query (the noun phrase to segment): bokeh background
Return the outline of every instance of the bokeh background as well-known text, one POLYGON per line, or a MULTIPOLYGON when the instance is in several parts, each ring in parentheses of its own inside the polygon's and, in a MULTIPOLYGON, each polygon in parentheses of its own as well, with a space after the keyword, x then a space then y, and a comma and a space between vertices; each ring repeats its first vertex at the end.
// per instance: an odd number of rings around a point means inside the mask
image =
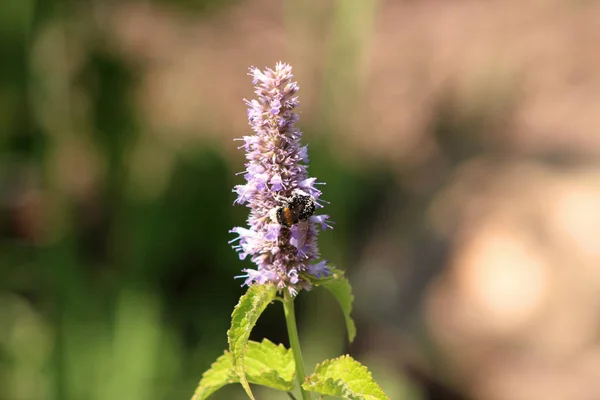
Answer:
MULTIPOLYGON (((337 226, 320 237, 323 256, 346 270, 355 290, 356 343, 346 345, 342 316, 331 296, 318 290, 298 296, 298 316, 308 370, 318 361, 347 352, 369 366, 392 399, 600 400, 600 2, 595 0, 427 0, 365 1, 181 0, 115 1, 93 0, 5 0, 0 3, 0 400, 190 399, 203 371, 224 351, 230 312, 244 290, 233 277, 250 261, 240 261, 228 243, 230 227, 244 224, 247 208, 233 206, 232 186, 241 182, 244 158, 233 139, 249 132, 243 98, 253 96, 248 66, 272 66, 279 60, 291 62, 300 85, 301 125, 311 158, 310 173, 323 181, 327 210, 337 226)), ((276 305, 268 308, 252 336, 287 344, 282 310, 276 305)), ((243 391, 236 384, 217 393, 214 399, 243 399, 243 391)), ((257 388, 258 398, 279 399, 283 394, 257 388)))

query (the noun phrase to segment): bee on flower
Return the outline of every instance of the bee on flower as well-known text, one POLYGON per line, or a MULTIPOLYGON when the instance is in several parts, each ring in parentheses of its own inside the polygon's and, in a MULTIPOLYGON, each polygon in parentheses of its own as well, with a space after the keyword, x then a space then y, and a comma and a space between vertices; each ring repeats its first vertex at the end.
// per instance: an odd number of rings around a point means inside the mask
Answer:
POLYGON ((293 296, 301 289, 309 290, 312 284, 302 276, 311 275, 316 277, 327 276, 329 271, 326 261, 319 261, 320 255, 317 243, 318 225, 323 230, 331 227, 327 215, 315 215, 316 211, 324 206, 319 199, 321 195, 316 178, 309 177, 307 172, 308 154, 307 147, 300 144, 302 134, 295 125, 299 117, 294 111, 298 104, 298 84, 292 80, 291 66, 280 62, 272 69, 262 70, 252 67, 249 74, 254 80, 256 99, 247 100, 249 125, 255 134, 242 137, 247 160, 245 174, 246 183, 236 186, 233 191, 237 193, 235 203, 247 205, 250 209, 247 228, 237 227, 230 231, 239 234, 232 242, 238 242, 234 247, 243 259, 250 256, 257 269, 243 269, 245 285, 275 283, 280 290, 287 289, 293 296))

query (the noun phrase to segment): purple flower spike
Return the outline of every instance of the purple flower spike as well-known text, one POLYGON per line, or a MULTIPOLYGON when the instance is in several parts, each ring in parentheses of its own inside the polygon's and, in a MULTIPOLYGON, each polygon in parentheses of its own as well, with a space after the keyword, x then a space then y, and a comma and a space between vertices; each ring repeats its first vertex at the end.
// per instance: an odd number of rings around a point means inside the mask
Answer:
POLYGON ((314 209, 323 207, 318 199, 322 192, 315 188, 316 179, 307 175, 308 149, 300 144, 301 133, 294 125, 300 119, 294 111, 298 104, 298 87, 293 78, 291 65, 279 62, 274 69, 267 68, 263 71, 251 66, 249 74, 255 87, 256 99, 244 100, 248 107, 248 121, 255 135, 243 136, 244 145, 240 147, 246 151, 246 168, 244 172, 245 184, 236 186, 233 190, 238 196, 234 203, 247 205, 250 209, 247 228, 236 227, 230 231, 240 236, 231 242, 237 242, 234 247, 242 259, 249 255, 258 269, 244 269, 245 274, 236 278, 245 278, 245 285, 273 283, 281 290, 286 289, 293 296, 303 289, 308 291, 312 285, 302 276, 313 275, 317 277, 328 276, 329 270, 325 261, 317 262, 320 257, 317 242, 317 230, 315 225, 320 225, 323 230, 329 226, 326 215, 312 215, 314 209), (312 209, 304 203, 292 202, 294 195, 314 200, 312 209))

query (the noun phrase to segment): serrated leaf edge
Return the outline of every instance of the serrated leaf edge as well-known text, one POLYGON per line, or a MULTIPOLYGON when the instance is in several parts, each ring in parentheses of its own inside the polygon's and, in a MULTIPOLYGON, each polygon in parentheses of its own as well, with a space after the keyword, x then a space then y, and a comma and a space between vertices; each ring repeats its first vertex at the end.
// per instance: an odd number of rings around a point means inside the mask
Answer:
MULTIPOLYGON (((311 380, 313 376, 317 374, 319 369, 322 368, 328 364, 332 364, 339 361, 342 362, 349 360, 357 364, 359 368, 367 374, 369 380, 379 388, 384 395, 386 400, 390 400, 378 383, 373 379, 371 371, 364 365, 349 355, 342 355, 342 356, 332 359, 325 360, 315 366, 314 373, 307 377, 304 384, 302 385, 305 390, 320 393, 312 389, 314 385, 311 380)), ((332 382, 334 386, 341 388, 345 399, 351 397, 347 397, 351 395, 356 399, 355 395, 362 399, 365 398, 359 394, 354 392, 351 388, 349 388, 343 378, 335 379, 330 377, 324 380, 319 378, 320 382, 324 383, 332 382)))
POLYGON ((277 291, 274 285, 253 285, 247 290, 245 294, 241 296, 232 313, 231 318, 232 323, 230 328, 227 332, 228 341, 229 345, 229 349, 233 357, 233 367, 240 380, 240 383, 249 397, 253 400, 255 400, 244 371, 244 355, 248 340, 251 332, 258 319, 264 310, 274 299, 277 291), (272 298, 268 301, 260 303, 262 310, 258 314, 253 324, 250 324, 248 317, 248 312, 241 314, 241 320, 239 326, 242 326, 241 322, 247 321, 246 325, 250 325, 249 330, 235 340, 232 340, 231 333, 233 329, 233 321, 239 308, 246 300, 251 302, 250 311, 257 310, 259 305, 257 298, 261 299, 264 294, 271 294, 272 298), (240 341, 243 342, 238 357, 233 344, 240 341), (262 290, 255 293, 258 290, 262 290))
MULTIPOLYGON (((213 371, 213 369, 221 360, 221 359, 226 357, 231 354, 229 351, 225 350, 223 354, 218 357, 211 365, 210 368, 203 372, 201 379, 191 400, 201 400, 199 391, 202 389, 206 389, 209 388, 202 385, 203 381, 207 378, 207 374, 213 371)), ((237 381, 233 378, 229 378, 225 383, 218 388, 211 393, 213 393, 228 384, 235 383, 237 381)), ((229 372, 235 372, 232 367, 229 372)), ((203 399, 207 397, 203 397, 203 399)))
MULTIPOLYGON (((239 377, 233 367, 233 355, 229 350, 225 350, 223 354, 219 356, 203 374, 201 379, 191 400, 200 400, 208 397, 200 397, 200 389, 209 389, 212 385, 203 387, 202 382, 206 379, 206 375, 213 371, 213 369, 224 357, 231 356, 232 366, 229 371, 229 373, 234 373, 235 377, 227 379, 224 383, 210 393, 209 396, 224 386, 230 384, 239 382, 239 377)), ((265 337, 261 342, 252 341, 248 340, 248 344, 252 343, 259 346, 268 345, 273 345, 275 348, 284 350, 289 353, 291 350, 286 348, 282 343, 276 344, 265 337)), ((258 376, 246 375, 250 378, 248 382, 255 384, 276 389, 280 389, 269 385, 258 383, 258 376)), ((279 375, 277 369, 270 372, 274 372, 283 382, 288 382, 279 375)), ((293 386, 294 379, 293 375, 290 382, 293 386)))

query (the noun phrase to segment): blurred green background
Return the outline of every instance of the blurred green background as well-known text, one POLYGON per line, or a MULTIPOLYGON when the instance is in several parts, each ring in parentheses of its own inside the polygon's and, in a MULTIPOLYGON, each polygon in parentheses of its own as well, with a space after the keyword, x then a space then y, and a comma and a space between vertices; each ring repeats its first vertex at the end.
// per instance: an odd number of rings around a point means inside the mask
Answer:
MULTIPOLYGON (((253 96, 247 67, 273 66, 279 60, 290 62, 300 83, 301 123, 311 160, 309 173, 325 183, 326 211, 337 225, 319 238, 323 257, 346 270, 355 288, 358 339, 351 347, 345 343, 343 319, 332 297, 318 290, 299 296, 298 317, 308 370, 319 360, 348 352, 371 368, 391 399, 594 399, 598 395, 600 283, 599 149, 600 63, 595 54, 600 42, 598 1, 499 2, 394 2, 158 0, 140 1, 7 0, 0 5, 0 400, 190 399, 203 371, 224 351, 231 310, 244 290, 233 277, 250 262, 240 260, 228 243, 231 227, 245 225, 246 207, 233 207, 233 185, 241 183, 244 158, 233 139, 249 133, 243 99, 253 96)), ((277 304, 268 309, 251 336, 288 345, 282 311, 277 304)), ((243 399, 243 391, 236 385, 217 392, 215 399, 243 399)), ((258 398, 284 398, 280 393, 257 389, 258 398)))

